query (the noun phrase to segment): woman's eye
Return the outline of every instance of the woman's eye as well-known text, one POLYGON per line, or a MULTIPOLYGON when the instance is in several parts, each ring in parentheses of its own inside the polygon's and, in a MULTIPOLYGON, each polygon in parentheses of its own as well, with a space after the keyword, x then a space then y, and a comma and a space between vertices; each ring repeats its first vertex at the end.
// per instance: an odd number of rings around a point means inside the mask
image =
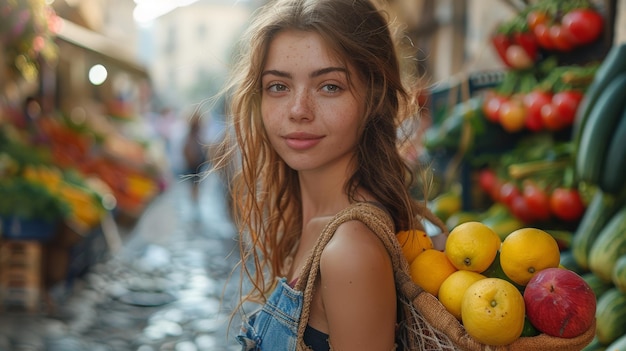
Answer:
POLYGON ((286 91, 287 89, 287 87, 285 85, 277 83, 273 83, 268 86, 267 90, 271 92, 279 92, 286 91))
POLYGON ((334 93, 338 92, 341 88, 339 86, 332 84, 326 84, 328 85, 323 86, 323 90, 329 93, 334 93))

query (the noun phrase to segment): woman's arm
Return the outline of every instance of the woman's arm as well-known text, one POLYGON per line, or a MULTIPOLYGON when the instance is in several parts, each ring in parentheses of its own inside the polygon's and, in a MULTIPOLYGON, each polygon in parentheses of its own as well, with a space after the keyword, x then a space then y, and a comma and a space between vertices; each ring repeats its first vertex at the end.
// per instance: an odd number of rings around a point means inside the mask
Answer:
POLYGON ((396 295, 393 271, 391 260, 383 244, 367 226, 358 221, 349 221, 340 226, 322 253, 320 265, 321 273, 320 291, 325 312, 331 344, 334 350, 343 351, 355 350, 388 351, 393 349, 395 336, 396 312, 396 295))

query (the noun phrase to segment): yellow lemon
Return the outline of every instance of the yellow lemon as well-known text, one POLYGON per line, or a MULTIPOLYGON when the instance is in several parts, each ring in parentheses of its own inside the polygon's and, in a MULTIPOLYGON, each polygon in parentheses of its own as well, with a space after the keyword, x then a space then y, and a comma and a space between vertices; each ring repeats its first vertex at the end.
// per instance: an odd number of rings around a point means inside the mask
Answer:
POLYGON ((560 253, 558 244, 554 238, 548 233, 542 230, 534 228, 523 228, 515 231, 508 235, 502 243, 500 254, 500 261, 502 269, 507 276, 514 282, 520 285, 525 286, 535 273, 546 268, 555 268, 559 266, 560 262, 560 253))
POLYGON ((413 260, 410 266, 410 272, 413 282, 436 297, 438 296, 439 289, 444 280, 457 270, 452 264, 444 253, 435 249, 427 249, 413 260))
POLYGON ((524 328, 525 318, 525 306, 522 294, 514 285, 505 280, 497 278, 485 278, 474 283, 467 288, 463 297, 461 310, 462 322, 468 334, 481 343, 498 346, 509 344, 519 338, 524 328))
POLYGON ((454 191, 450 191, 440 195, 433 200, 430 205, 431 211, 436 215, 443 221, 445 221, 453 214, 461 210, 461 198, 460 194, 454 191))
POLYGON ((439 289, 438 298, 447 310, 459 320, 461 320, 461 305, 464 294, 468 287, 477 281, 486 278, 483 274, 465 270, 458 270, 450 275, 449 277, 444 280, 439 289))
POLYGON ((460 270, 467 270, 480 273, 486 270, 492 263, 501 245, 501 240, 497 233, 483 223, 476 221, 471 221, 460 224, 451 230, 446 241, 445 249, 445 253, 456 268, 460 270))
POLYGON ((420 254, 425 250, 433 248, 433 243, 431 239, 424 231, 418 230, 410 230, 406 231, 401 231, 396 234, 396 236, 401 246, 403 253, 409 264, 420 254))

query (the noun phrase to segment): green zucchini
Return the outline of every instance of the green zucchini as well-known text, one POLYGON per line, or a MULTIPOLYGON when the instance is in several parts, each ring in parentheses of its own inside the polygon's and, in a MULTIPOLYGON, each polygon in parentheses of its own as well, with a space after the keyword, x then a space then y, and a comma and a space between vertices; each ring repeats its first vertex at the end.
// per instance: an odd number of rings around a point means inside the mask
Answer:
POLYGON ((612 272, 612 279, 613 283, 617 289, 626 294, 626 254, 619 257, 616 262, 612 272))
POLYGON ((612 79, 620 73, 626 71, 626 43, 618 45, 614 45, 607 54, 598 68, 591 83, 587 88, 578 108, 576 114, 572 129, 573 133, 574 146, 577 148, 581 137, 582 132, 585 126, 591 110, 612 79))
POLYGON ((607 345, 617 340, 626 330, 626 295, 615 288, 612 288, 604 294, 597 300, 596 311, 596 335, 600 343, 607 345))
POLYGON ((589 253, 594 242, 602 229, 621 205, 621 201, 615 196, 597 189, 594 193, 580 221, 572 239, 571 248, 572 253, 576 261, 581 268, 585 270, 589 270, 589 253))
POLYGON ((621 114, 621 117, 611 139, 607 141, 608 145, 603 168, 598 186, 605 191, 617 194, 622 192, 626 185, 625 179, 626 175, 626 108, 624 108, 621 114))
POLYGON ((618 123, 626 104, 626 70, 617 75, 606 87, 591 110, 588 118, 584 126, 576 154, 576 174, 579 180, 585 181, 595 185, 599 183, 605 159, 609 141, 618 123))
POLYGON ((626 253, 626 206, 624 206, 614 215, 602 230, 593 244, 589 253, 589 269, 601 279, 607 282, 612 282, 612 275, 613 269, 618 258, 626 253))

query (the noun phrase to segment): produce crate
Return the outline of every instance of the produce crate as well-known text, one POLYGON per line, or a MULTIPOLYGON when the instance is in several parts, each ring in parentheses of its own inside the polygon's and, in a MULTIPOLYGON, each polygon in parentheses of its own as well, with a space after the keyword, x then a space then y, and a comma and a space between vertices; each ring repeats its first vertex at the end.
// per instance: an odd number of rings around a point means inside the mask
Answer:
MULTIPOLYGON (((459 103, 479 96, 489 89, 498 86, 504 78, 506 72, 499 70, 492 71, 480 71, 467 74, 460 79, 455 78, 432 86, 429 90, 427 106, 434 128, 441 126, 459 103)), ((457 164, 456 155, 458 149, 441 148, 429 151, 430 159, 428 163, 432 166, 435 173, 436 179, 445 179, 448 167, 457 167, 456 175, 462 187, 462 210, 470 210, 476 208, 471 190, 473 183, 472 166, 464 159, 457 164)), ((474 155, 486 153, 501 152, 511 148, 515 142, 515 136, 500 133, 500 127, 490 124, 486 124, 485 135, 480 137, 479 144, 476 139, 473 151, 474 155)), ((441 186, 437 190, 445 191, 445 187, 441 186)))
POLYGON ((36 312, 40 305, 42 290, 41 277, 42 253, 42 244, 37 241, 15 240, 2 240, 0 243, 0 310, 15 310, 13 309, 25 310, 29 312, 36 312))
POLYGON ((476 96, 485 90, 497 86, 504 78, 505 72, 498 70, 492 71, 482 71, 470 73, 461 79, 453 78, 448 81, 446 81, 432 85, 429 89, 427 106, 432 119, 432 123, 436 125, 440 124, 443 120, 451 107, 457 103, 463 101, 464 94, 470 95, 468 97, 476 96), (462 89, 466 89, 465 93, 462 89))

